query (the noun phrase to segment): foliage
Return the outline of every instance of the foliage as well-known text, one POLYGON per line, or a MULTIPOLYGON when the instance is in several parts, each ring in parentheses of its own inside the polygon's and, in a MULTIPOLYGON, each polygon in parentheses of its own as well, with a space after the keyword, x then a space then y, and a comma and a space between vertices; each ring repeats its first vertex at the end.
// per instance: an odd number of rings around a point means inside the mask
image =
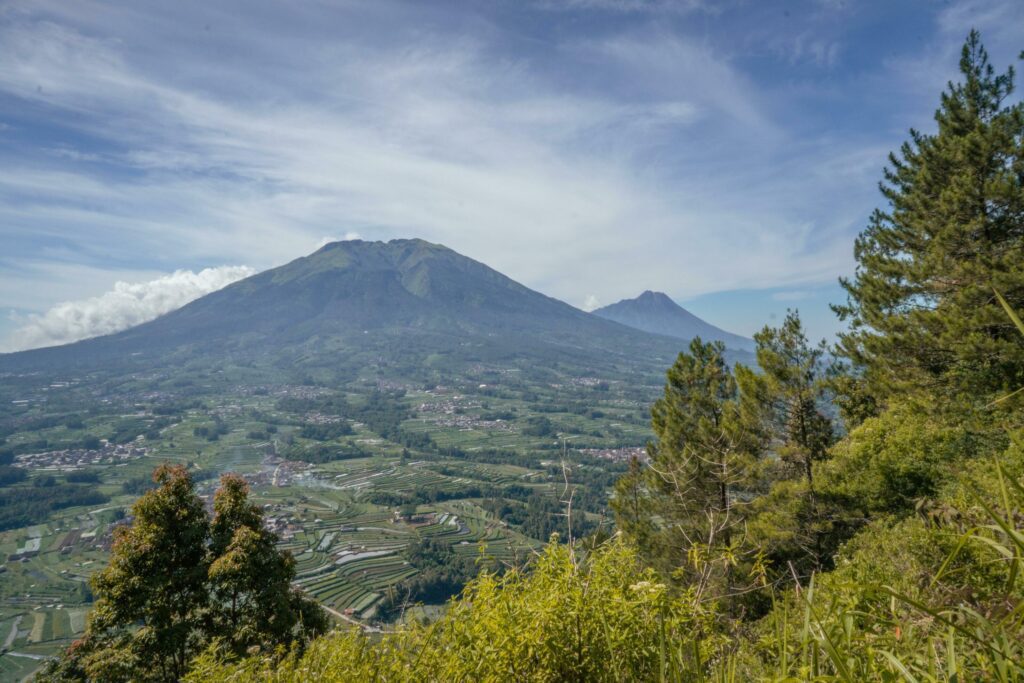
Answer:
POLYGON ((982 479, 953 485, 954 495, 931 506, 925 514, 895 522, 888 518, 875 521, 844 548, 834 572, 822 574, 802 590, 789 593, 761 625, 759 638, 744 647, 742 676, 751 679, 939 681, 976 680, 1017 681, 1024 678, 1024 587, 1021 579, 1024 536, 1019 510, 1024 503, 1024 485, 1013 479, 1004 463, 988 461, 971 468, 982 479), (964 495, 973 502, 960 507, 951 503, 964 495))
POLYGON ((577 508, 577 514, 572 514, 568 505, 570 497, 575 491, 560 499, 528 491, 524 504, 515 500, 517 492, 510 486, 501 490, 502 498, 494 497, 482 501, 482 507, 493 514, 496 518, 517 526, 522 533, 539 540, 550 538, 552 534, 559 534, 559 538, 572 539, 580 538, 594 530, 595 524, 587 519, 577 508))
POLYGON ((155 488, 155 485, 151 477, 146 477, 135 477, 125 480, 122 484, 122 489, 124 493, 138 495, 155 488))
POLYGON ((744 428, 755 433, 764 433, 770 444, 771 462, 762 469, 760 488, 769 487, 767 494, 754 499, 749 516, 750 540, 778 570, 805 576, 811 571, 827 568, 845 529, 836 510, 834 494, 816 485, 814 473, 817 465, 829 457, 829 449, 836 439, 836 428, 829 414, 826 390, 831 370, 825 365, 826 343, 810 346, 797 311, 790 311, 779 328, 766 327, 755 335, 756 353, 760 374, 738 369, 744 378, 741 401, 744 411, 744 428))
POLYGON ((780 328, 767 327, 755 335, 757 364, 762 373, 750 376, 746 383, 748 404, 753 405, 759 419, 746 421, 747 429, 767 429, 775 444, 775 452, 781 460, 798 468, 799 475, 805 478, 809 491, 814 491, 813 464, 826 458, 828 449, 835 440, 835 429, 829 416, 825 414, 825 374, 824 359, 826 352, 824 341, 816 347, 810 346, 797 313, 790 310, 780 328))
POLYGON ((0 531, 28 526, 47 519, 54 511, 81 505, 97 505, 107 502, 110 498, 93 486, 68 484, 57 484, 55 480, 51 486, 27 486, 18 484, 25 481, 27 477, 24 469, 10 466, 0 466, 0 531))
POLYGON ((891 159, 881 189, 889 207, 876 212, 854 247, 858 266, 854 279, 842 280, 849 302, 835 308, 852 326, 841 338, 841 350, 862 374, 870 394, 881 399, 920 391, 944 395, 945 401, 925 404, 936 410, 948 405, 956 410, 987 402, 992 394, 1024 385, 1024 349, 992 293, 995 286, 1015 309, 1024 306, 1024 235, 1020 220, 1024 206, 1024 103, 1005 104, 1013 86, 1013 69, 996 76, 976 31, 970 32, 960 59, 961 82, 950 84, 935 115, 939 130, 933 135, 911 130, 909 139, 891 159))
POLYGON ((235 475, 224 475, 214 500, 214 516, 210 525, 210 554, 215 558, 209 566, 208 577, 211 594, 210 620, 213 632, 223 646, 237 655, 244 654, 251 647, 271 647, 292 642, 296 631, 303 639, 327 629, 326 617, 319 609, 310 609, 309 600, 301 592, 291 589, 290 584, 295 575, 295 562, 291 555, 277 551, 275 535, 264 528, 262 511, 248 500, 248 487, 243 479, 235 475), (308 621, 310 615, 317 616, 312 622, 308 621))
POLYGON ((102 480, 98 472, 87 470, 78 470, 70 472, 65 475, 65 480, 70 483, 98 483, 102 480))
MULTIPOLYGON (((418 570, 416 574, 390 587, 382 608, 387 613, 395 614, 416 603, 442 604, 461 592, 467 583, 487 566, 483 561, 459 555, 454 552, 450 541, 433 538, 426 538, 409 545, 402 554, 406 561, 418 570)), ((499 570, 493 563, 489 563, 491 572, 499 570)))
POLYGON ((336 439, 342 436, 350 435, 354 433, 350 424, 346 421, 326 424, 307 424, 302 426, 298 435, 303 438, 321 441, 336 439))
POLYGON ((939 420, 909 406, 896 406, 878 417, 868 419, 833 449, 833 458, 822 474, 829 489, 843 495, 865 516, 880 513, 908 513, 919 500, 936 495, 943 483, 954 478, 958 467, 979 453, 980 444, 975 436, 962 426, 939 420))
POLYGON ((131 525, 117 528, 110 563, 92 581, 97 603, 91 615, 86 638, 92 645, 83 665, 92 677, 113 677, 109 671, 111 666, 151 670, 147 676, 168 680, 181 677, 187 669, 188 661, 201 645, 202 617, 208 603, 206 578, 209 562, 205 546, 209 523, 202 502, 194 493, 191 480, 184 468, 163 466, 154 475, 158 488, 140 498, 132 508, 134 519, 131 525))
MULTIPOLYGON (((732 560, 725 561, 725 571, 711 571, 712 563, 693 562, 694 554, 723 551, 724 556, 732 556, 743 516, 741 507, 734 505, 737 491, 749 481, 764 445, 758 433, 744 428, 736 380, 724 362, 724 346, 719 342, 705 343, 696 338, 668 371, 664 396, 652 407, 652 424, 657 440, 649 446, 650 466, 630 470, 617 485, 613 505, 621 528, 639 542, 647 557, 665 572, 687 573, 686 581, 697 581, 703 591, 713 583, 731 583, 732 560)), ((748 380, 752 373, 744 372, 742 376, 748 380)), ((722 585, 714 590, 727 590, 722 585)))
POLYGON ((540 437, 554 435, 555 429, 553 422, 548 418, 544 416, 531 417, 522 429, 522 433, 529 436, 535 436, 540 437))
POLYGON ((25 470, 21 468, 8 465, 0 465, 0 486, 6 486, 24 481, 27 477, 27 474, 25 470))
POLYGON ((326 616, 305 597, 289 588, 295 570, 291 555, 277 551, 274 536, 263 528, 262 512, 248 501, 246 482, 230 474, 223 477, 214 502, 214 515, 211 521, 185 467, 163 465, 154 472, 155 489, 147 492, 132 506, 132 524, 117 527, 110 563, 91 580, 96 600, 84 637, 41 674, 41 680, 140 680, 165 681, 178 680, 189 670, 193 657, 209 646, 238 656, 253 646, 287 646, 326 630, 326 616))
POLYGON ((303 654, 278 661, 272 656, 250 658, 237 666, 223 667, 213 655, 203 658, 189 677, 191 681, 241 681, 256 680, 295 681, 320 680, 343 681, 603 681, 652 680, 674 674, 674 680, 692 680, 708 666, 722 639, 712 635, 710 615, 688 595, 674 596, 650 569, 644 569, 635 550, 620 539, 614 539, 582 557, 567 546, 552 542, 528 572, 512 570, 499 577, 488 572, 474 581, 441 619, 429 627, 414 624, 374 640, 356 631, 337 633, 317 641, 303 654))

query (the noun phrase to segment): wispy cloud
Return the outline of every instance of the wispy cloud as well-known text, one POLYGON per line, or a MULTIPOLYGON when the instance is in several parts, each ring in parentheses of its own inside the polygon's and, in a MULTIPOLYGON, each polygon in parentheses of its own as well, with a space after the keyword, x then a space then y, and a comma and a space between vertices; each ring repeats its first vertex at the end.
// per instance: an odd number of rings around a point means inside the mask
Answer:
POLYGON ((786 290, 772 293, 771 297, 773 301, 782 302, 797 302, 809 299, 815 295, 814 291, 806 290, 786 290))
MULTIPOLYGON (((140 0, 128 10, 99 3, 13 0, 0 13, 0 103, 5 161, 0 170, 0 281, 0 307, 32 308, 18 294, 19 264, 35 259, 109 270, 109 283, 128 270, 155 272, 241 262, 263 269, 309 252, 324 236, 359 234, 368 239, 417 236, 449 245, 551 295, 573 302, 618 300, 650 287, 688 297, 722 290, 800 287, 831 280, 852 267, 851 241, 877 200, 874 185, 886 155, 913 120, 894 126, 872 119, 869 131, 857 113, 864 94, 845 90, 841 81, 902 83, 896 58, 879 57, 870 75, 842 70, 858 40, 844 40, 832 6, 788 17, 740 4, 583 0, 536 17, 533 3, 495 3, 470 10, 446 3, 350 2, 288 8, 256 2, 234 7, 189 3, 171 13, 164 4, 140 0), (736 41, 741 28, 754 38, 736 41)), ((62 299, 70 269, 39 288, 40 312, 62 299)), ((975 1, 972 17, 1011 4, 975 1)), ((960 22, 949 7, 940 21, 960 22)), ((938 29, 942 46, 956 41, 938 29)))
POLYGON ((182 306, 193 300, 255 273, 254 269, 244 266, 223 266, 195 272, 182 270, 147 282, 132 283, 120 281, 115 284, 113 290, 92 298, 60 303, 43 313, 15 317, 14 321, 18 326, 11 335, 4 350, 13 351, 64 344, 92 337, 114 333, 148 321, 182 306))
POLYGON ((316 243, 315 247, 316 251, 330 243, 341 241, 349 241, 361 239, 361 235, 353 231, 348 232, 342 237, 324 236, 316 243))

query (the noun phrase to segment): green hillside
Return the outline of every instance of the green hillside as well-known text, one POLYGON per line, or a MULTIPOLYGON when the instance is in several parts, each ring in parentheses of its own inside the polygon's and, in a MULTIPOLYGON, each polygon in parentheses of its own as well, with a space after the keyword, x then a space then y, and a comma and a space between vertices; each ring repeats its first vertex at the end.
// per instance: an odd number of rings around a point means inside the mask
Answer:
POLYGON ((599 318, 531 290, 488 267, 441 246, 415 239, 384 242, 347 241, 329 244, 313 254, 233 284, 148 323, 111 335, 59 347, 0 355, 0 372, 91 370, 116 373, 192 363, 216 364, 228 360, 250 364, 257 379, 261 369, 277 368, 317 374, 324 379, 346 380, 361 366, 371 363, 398 365, 402 380, 452 377, 473 363, 496 362, 512 365, 565 365, 584 375, 597 368, 650 372, 670 361, 681 348, 680 341, 646 333, 599 318))

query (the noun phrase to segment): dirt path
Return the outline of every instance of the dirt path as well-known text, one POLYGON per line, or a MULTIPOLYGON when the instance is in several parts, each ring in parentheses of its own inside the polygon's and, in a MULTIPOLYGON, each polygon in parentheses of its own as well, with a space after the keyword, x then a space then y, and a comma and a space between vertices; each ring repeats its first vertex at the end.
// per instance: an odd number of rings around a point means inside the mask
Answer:
POLYGON ((385 633, 380 629, 363 623, 325 605, 321 605, 324 610, 345 621, 359 627, 366 632, 371 633, 385 633))
POLYGON ((9 649, 12 645, 17 636, 18 631, 18 627, 24 615, 17 616, 12 624, 10 632, 7 636, 3 646, 5 650, 9 649))

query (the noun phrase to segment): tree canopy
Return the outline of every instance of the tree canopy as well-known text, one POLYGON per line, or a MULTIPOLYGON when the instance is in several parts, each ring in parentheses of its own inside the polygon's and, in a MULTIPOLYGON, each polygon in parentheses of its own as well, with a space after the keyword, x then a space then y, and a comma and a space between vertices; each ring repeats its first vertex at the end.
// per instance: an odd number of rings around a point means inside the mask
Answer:
POLYGON ((155 488, 143 494, 132 507, 132 521, 117 528, 109 564, 91 580, 96 601, 84 636, 39 676, 42 681, 104 680, 179 681, 188 671, 195 656, 211 645, 238 656, 254 646, 271 648, 301 643, 326 630, 328 620, 320 607, 289 586, 295 572, 291 554, 277 550, 274 535, 264 528, 262 512, 248 500, 248 486, 236 475, 224 475, 214 500, 214 514, 211 520, 187 470, 181 466, 162 465, 154 473, 155 488))
POLYGON ((854 246, 858 269, 852 278, 841 280, 849 299, 834 309, 851 327, 841 338, 840 349, 860 374, 870 394, 883 401, 920 392, 945 399, 935 407, 946 406, 955 395, 957 405, 986 403, 994 394, 1024 385, 1024 350, 1011 323, 998 304, 994 292, 999 290, 1016 310, 1024 304, 1024 103, 1007 104, 1013 89, 1013 68, 997 75, 976 31, 972 31, 964 44, 960 61, 961 81, 949 84, 935 113, 936 133, 910 132, 910 139, 891 155, 880 188, 888 206, 875 212, 854 246))

